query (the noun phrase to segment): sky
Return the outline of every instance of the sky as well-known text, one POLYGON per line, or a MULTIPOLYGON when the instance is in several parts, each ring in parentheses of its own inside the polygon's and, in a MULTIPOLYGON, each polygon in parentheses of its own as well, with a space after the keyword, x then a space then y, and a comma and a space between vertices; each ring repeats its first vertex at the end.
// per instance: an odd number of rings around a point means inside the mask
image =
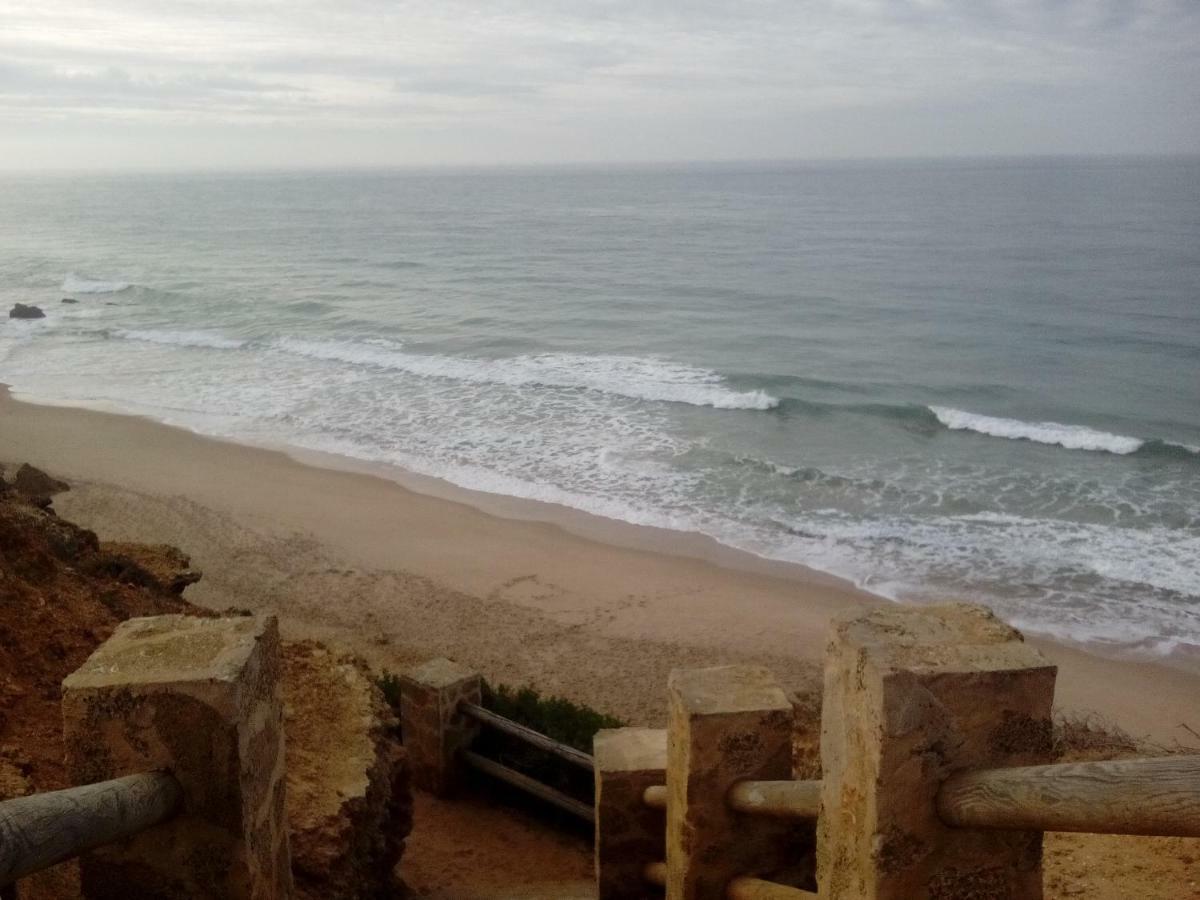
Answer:
POLYGON ((452 0, 0 0, 0 169, 205 169, 589 163, 1050 154, 1200 153, 1200 0, 673 0, 493 0, 484 4, 452 0))

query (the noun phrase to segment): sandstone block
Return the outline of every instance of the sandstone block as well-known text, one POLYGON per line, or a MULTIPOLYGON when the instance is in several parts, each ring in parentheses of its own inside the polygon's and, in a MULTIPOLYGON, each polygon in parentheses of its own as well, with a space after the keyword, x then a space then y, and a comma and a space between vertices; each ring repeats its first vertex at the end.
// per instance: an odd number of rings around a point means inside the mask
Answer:
POLYGON ((460 771, 456 758, 459 751, 470 743, 478 730, 474 721, 460 712, 459 706, 463 701, 478 705, 481 700, 482 681, 480 676, 447 659, 441 658, 432 660, 401 677, 401 725, 414 785, 435 794, 442 795, 452 793, 458 783, 460 771))
POLYGON ((648 885, 643 875, 646 864, 664 861, 665 855, 665 815, 663 810, 649 807, 642 801, 646 788, 665 784, 667 749, 667 732, 661 729, 632 728, 602 729, 594 737, 595 779, 595 871, 599 900, 623 900, 660 894, 659 890, 648 885))
POLYGON ((277 687, 280 665, 278 629, 274 617, 215 619, 172 615, 128 620, 63 683, 63 715, 67 765, 74 783, 83 784, 151 770, 171 770, 184 789, 183 814, 126 842, 96 850, 81 859, 82 888, 88 898, 278 898, 291 896, 292 883, 285 815, 285 763, 281 704, 277 687))
POLYGON ((823 898, 865 900, 916 900, 940 898, 1031 900, 1041 897, 1041 833, 950 829, 936 815, 934 798, 943 779, 961 769, 1047 763, 1051 748, 1051 710, 1056 670, 1022 636, 982 607, 956 604, 943 606, 885 607, 835 621, 826 659, 821 746, 823 777, 818 836, 818 880, 823 898))
POLYGON ((724 897, 728 882, 739 875, 773 876, 805 852, 795 824, 734 812, 725 799, 732 785, 743 779, 780 780, 792 778, 793 706, 770 672, 758 666, 727 666, 714 668, 672 671, 669 681, 666 859, 668 900, 717 900, 724 897))

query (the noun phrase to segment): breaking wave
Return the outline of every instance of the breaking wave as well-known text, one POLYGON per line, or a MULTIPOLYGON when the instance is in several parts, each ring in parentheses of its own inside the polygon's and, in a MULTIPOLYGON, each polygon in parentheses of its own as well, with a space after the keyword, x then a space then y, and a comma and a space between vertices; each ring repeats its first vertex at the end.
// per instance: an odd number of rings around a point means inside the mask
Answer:
POLYGON ((237 349, 244 346, 247 341, 226 337, 216 333, 197 330, 117 330, 110 333, 114 336, 126 340, 174 346, 216 349, 237 349))
POLYGON ((493 359, 417 354, 404 351, 398 342, 382 340, 356 341, 318 341, 282 338, 271 346, 284 352, 313 358, 395 370, 422 377, 442 378, 463 382, 519 386, 540 386, 583 389, 640 400, 672 402, 723 409, 770 410, 778 406, 778 399, 763 391, 738 391, 728 387, 716 372, 659 359, 624 356, 550 353, 493 359))
POLYGON ((1100 431, 1085 426, 1046 422, 1032 422, 977 414, 946 407, 932 406, 928 407, 943 425, 952 430, 967 430, 989 436, 1055 445, 1074 450, 1102 451, 1120 455, 1128 455, 1141 449, 1147 443, 1143 439, 1100 431))
POLYGON ((128 289, 132 286, 129 282, 96 280, 86 278, 70 272, 62 282, 62 290, 69 294, 94 294, 117 293, 128 289))

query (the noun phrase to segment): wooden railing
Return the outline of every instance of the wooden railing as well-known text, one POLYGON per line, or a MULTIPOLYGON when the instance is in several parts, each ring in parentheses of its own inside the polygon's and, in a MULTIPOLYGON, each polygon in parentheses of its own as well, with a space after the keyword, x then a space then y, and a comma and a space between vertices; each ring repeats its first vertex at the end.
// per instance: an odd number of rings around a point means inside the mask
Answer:
POLYGON ((944 608, 890 608, 836 625, 826 669, 821 748, 822 780, 790 780, 794 720, 791 702, 762 668, 746 666, 674 671, 669 685, 668 720, 657 755, 647 752, 646 729, 620 729, 597 738, 597 870, 600 900, 615 900, 661 886, 668 900, 689 897, 734 900, 791 900, 820 896, 861 900, 903 896, 966 896, 983 872, 993 893, 1017 900, 1042 897, 1041 844, 1044 831, 1200 837, 1200 755, 1175 755, 1097 762, 1025 764, 1050 758, 1054 669, 1014 632, 975 607, 944 608))
POLYGON ((952 827, 1142 835, 1200 837, 1200 755, 1174 756, 997 769, 961 773, 948 779, 938 791, 936 802, 939 817, 952 827))
POLYGON ((0 887, 7 887, 17 880, 99 847, 128 838, 174 817, 182 805, 182 789, 172 775, 160 772, 134 775, 103 782, 22 797, 0 802, 0 887))
MULTIPOLYGON (((468 748, 460 750, 461 760, 471 768, 542 800, 588 823, 594 822, 595 814, 592 806, 566 794, 532 777, 479 754, 468 748)), ((482 725, 500 732, 587 771, 594 771, 594 761, 592 756, 567 745, 473 703, 461 702, 458 708, 461 713, 482 725)))
POLYGON ((823 897, 863 900, 909 896, 966 896, 982 871, 991 893, 1017 900, 1042 897, 1041 842, 1045 830, 1200 837, 1200 755, 1085 763, 1030 765, 1051 759, 1054 668, 1030 645, 984 610, 960 605, 949 607, 884 607, 835 623, 826 664, 821 743, 821 780, 792 780, 795 704, 768 671, 755 665, 673 671, 669 680, 667 729, 623 728, 598 733, 595 758, 480 707, 477 675, 437 660, 407 682, 411 697, 405 726, 430 773, 457 761, 595 823, 598 900, 645 895, 651 885, 664 887, 667 899, 801 900, 819 883, 823 897), (592 774, 596 785, 594 808, 480 753, 472 742, 481 727, 494 729, 592 774))
POLYGON ((745 780, 737 783, 731 788, 727 796, 728 805, 737 812, 786 819, 816 819, 819 810, 821 789, 821 782, 812 780, 790 781, 761 781, 745 780))

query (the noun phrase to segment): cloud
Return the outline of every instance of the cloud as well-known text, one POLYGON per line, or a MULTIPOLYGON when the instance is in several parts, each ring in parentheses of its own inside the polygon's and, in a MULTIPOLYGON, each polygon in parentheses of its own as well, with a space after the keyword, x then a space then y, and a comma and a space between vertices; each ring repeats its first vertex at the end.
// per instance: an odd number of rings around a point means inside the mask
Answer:
POLYGON ((133 158, 185 131, 206 137, 196 149, 198 161, 235 165, 264 127, 305 136, 294 148, 298 164, 349 143, 357 149, 348 163, 669 158, 944 153, 1200 150, 1200 4, 1186 0, 749 0, 735 4, 714 0, 497 0, 488 4, 449 0, 434 4, 377 0, 112 0, 108 2, 7 0, 0 12, 0 146, 9 164, 32 166, 71 154, 65 147, 37 148, 69 118, 72 139, 86 141, 114 121, 135 122, 146 132, 133 158), (1000 136, 991 125, 1000 119, 1009 124, 1000 136))

